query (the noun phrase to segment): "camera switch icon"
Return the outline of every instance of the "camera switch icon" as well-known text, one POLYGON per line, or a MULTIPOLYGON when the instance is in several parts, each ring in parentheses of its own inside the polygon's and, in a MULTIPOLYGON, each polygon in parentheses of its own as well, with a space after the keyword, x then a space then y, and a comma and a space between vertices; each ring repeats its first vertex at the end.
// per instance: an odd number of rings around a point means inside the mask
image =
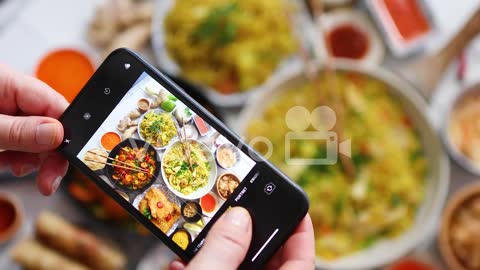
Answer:
POLYGON ((266 184, 264 190, 264 191, 267 195, 271 195, 276 188, 275 183, 274 185, 271 181, 270 183, 266 184))

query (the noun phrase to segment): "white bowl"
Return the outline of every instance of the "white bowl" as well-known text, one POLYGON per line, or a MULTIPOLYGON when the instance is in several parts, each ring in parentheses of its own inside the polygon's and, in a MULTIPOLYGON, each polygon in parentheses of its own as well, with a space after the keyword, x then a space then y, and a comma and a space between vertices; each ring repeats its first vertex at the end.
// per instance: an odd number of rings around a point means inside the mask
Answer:
POLYGON ((200 188, 188 195, 186 195, 174 189, 170 184, 165 174, 163 166, 165 163, 165 157, 171 150, 174 146, 181 143, 181 142, 177 140, 169 145, 162 157, 161 165, 161 169, 162 177, 168 189, 177 196, 184 199, 188 200, 192 200, 200 198, 210 192, 215 185, 216 181, 217 173, 217 169, 215 161, 213 154, 207 146, 201 142, 196 140, 189 139, 188 141, 194 142, 199 144, 205 154, 207 159, 210 163, 211 167, 208 182, 204 187, 200 188))
MULTIPOLYGON (((316 257, 316 267, 320 269, 345 270, 374 269, 384 266, 406 255, 416 247, 434 239, 444 203, 448 193, 449 181, 449 162, 440 140, 427 116, 426 110, 428 106, 420 94, 412 86, 386 70, 378 67, 359 65, 349 61, 336 60, 333 67, 338 70, 357 72, 377 79, 386 83, 389 87, 391 95, 403 105, 405 111, 410 117, 420 136, 428 163, 429 169, 429 174, 425 180, 425 192, 424 199, 417 212, 416 218, 410 229, 405 232, 397 238, 381 240, 369 248, 344 257, 329 261, 316 257)), ((236 127, 238 134, 242 135, 246 129, 249 121, 261 114, 271 98, 285 90, 305 80, 303 69, 301 65, 291 66, 289 77, 276 77, 270 81, 264 94, 251 101, 242 113, 236 127)))
MULTIPOLYGON (((337 27, 343 25, 350 25, 356 28, 367 37, 368 43, 368 47, 364 56, 359 59, 350 59, 360 64, 371 65, 378 65, 382 63, 385 54, 385 50, 382 39, 368 18, 361 12, 348 9, 341 9, 327 13, 319 18, 318 18, 325 33, 328 33, 337 27)), ((314 41, 323 45, 320 53, 323 60, 327 55, 326 45, 324 44, 324 39, 317 35, 314 41)))
POLYGON ((451 156, 456 162, 458 164, 466 170, 475 175, 480 176, 480 166, 459 150, 457 146, 452 142, 449 126, 452 119, 452 115, 459 103, 468 98, 472 96, 480 97, 480 84, 478 83, 468 87, 456 96, 453 100, 449 106, 442 129, 444 143, 451 156))

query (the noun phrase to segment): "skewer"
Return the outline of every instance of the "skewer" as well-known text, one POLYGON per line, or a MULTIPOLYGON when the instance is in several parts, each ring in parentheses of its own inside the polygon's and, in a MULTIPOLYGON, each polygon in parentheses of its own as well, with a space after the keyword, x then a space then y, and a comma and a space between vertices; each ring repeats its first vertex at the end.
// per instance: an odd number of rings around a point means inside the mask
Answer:
POLYGON ((129 167, 125 167, 125 166, 118 165, 111 163, 98 161, 91 159, 85 159, 85 161, 87 161, 101 164, 108 165, 114 167, 125 169, 138 172, 146 173, 150 175, 151 173, 148 171, 141 169, 129 167))
MULTIPOLYGON (((87 150, 87 152, 100 157, 106 158, 107 160, 111 160, 119 163, 124 165, 132 167, 132 166, 131 164, 117 160, 108 156, 103 155, 93 152, 89 150, 88 152, 87 150)), ((146 173, 148 171, 142 168, 139 169, 144 170, 145 170, 146 173)), ((134 168, 139 168, 137 167, 133 167, 134 168)))
POLYGON ((182 144, 183 152, 185 158, 190 168, 191 168, 191 164, 189 156, 187 153, 187 148, 186 144, 188 144, 185 137, 185 141, 184 142, 183 137, 180 130, 178 128, 177 130, 177 135, 179 138, 180 143, 182 144))

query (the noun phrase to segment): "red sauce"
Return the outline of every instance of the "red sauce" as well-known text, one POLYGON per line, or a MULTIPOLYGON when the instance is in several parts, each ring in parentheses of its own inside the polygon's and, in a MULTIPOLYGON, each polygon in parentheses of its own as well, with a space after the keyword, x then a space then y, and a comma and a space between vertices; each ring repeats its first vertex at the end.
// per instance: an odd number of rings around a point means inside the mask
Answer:
POLYGON ((417 0, 383 0, 388 12, 392 19, 399 33, 403 39, 407 41, 415 38, 429 31, 430 28, 428 20, 424 13, 419 5, 417 0))
POLYGON ((426 264, 413 260, 404 260, 402 261, 397 263, 392 266, 393 267, 388 268, 388 270, 434 270, 434 268, 426 264))
POLYGON ((216 199, 211 194, 207 194, 200 199, 200 204, 204 212, 210 213, 214 211, 215 211, 216 205, 216 199))
POLYGON ((15 220, 16 216, 16 212, 14 207, 11 203, 4 201, 0 201, 0 234, 8 230, 13 224, 15 220))
POLYGON ((350 24, 344 24, 338 26, 330 31, 327 36, 327 40, 329 43, 329 50, 331 54, 335 57, 349 58, 354 59, 360 59, 365 56, 368 50, 369 46, 369 41, 365 33, 356 27, 350 24))

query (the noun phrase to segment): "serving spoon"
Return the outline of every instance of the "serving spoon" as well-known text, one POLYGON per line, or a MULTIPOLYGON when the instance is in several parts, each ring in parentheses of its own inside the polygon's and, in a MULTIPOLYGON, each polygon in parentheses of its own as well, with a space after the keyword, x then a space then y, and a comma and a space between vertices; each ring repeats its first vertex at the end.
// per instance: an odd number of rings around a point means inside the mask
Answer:
POLYGON ((439 82, 452 60, 459 56, 464 49, 480 32, 480 8, 478 8, 466 23, 448 43, 436 53, 423 57, 417 60, 413 60, 406 63, 395 69, 403 77, 418 87, 427 100, 430 100, 436 89, 439 82))

